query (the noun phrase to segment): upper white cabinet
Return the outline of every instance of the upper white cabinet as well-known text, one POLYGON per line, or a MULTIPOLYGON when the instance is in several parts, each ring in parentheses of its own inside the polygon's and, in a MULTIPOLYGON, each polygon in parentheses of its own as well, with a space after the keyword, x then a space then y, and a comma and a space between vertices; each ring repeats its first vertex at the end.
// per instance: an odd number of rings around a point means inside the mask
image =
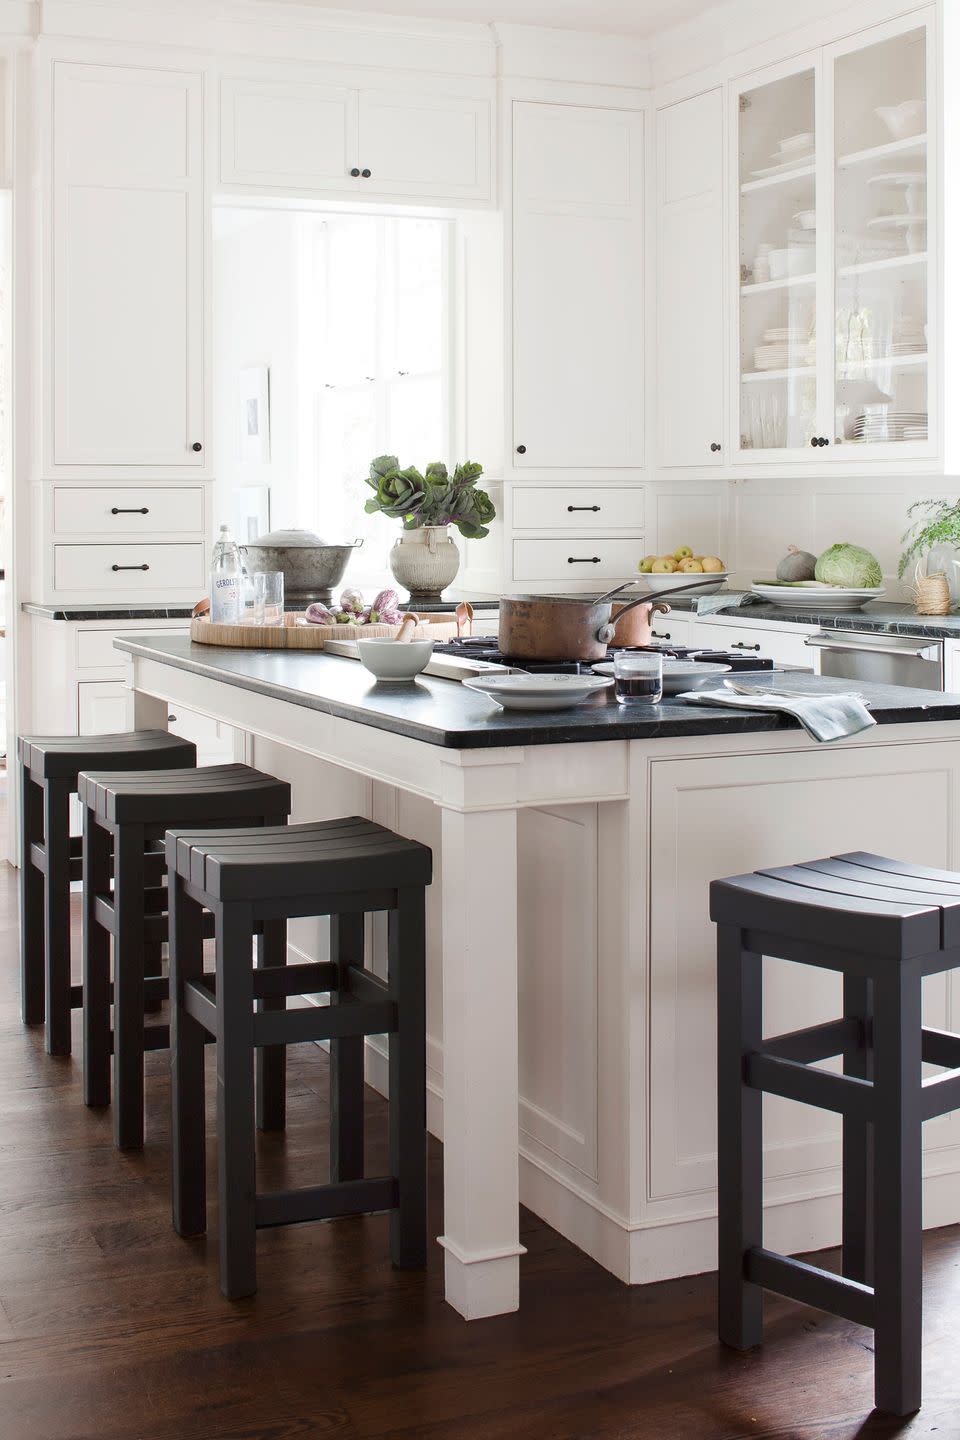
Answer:
POLYGON ((643 116, 637 112, 518 100, 513 106, 513 459, 516 469, 640 468, 643 464, 643 116))
POLYGON ((659 463, 664 466, 715 466, 723 462, 724 406, 724 322, 723 91, 718 88, 659 110, 657 117, 658 269, 657 359, 659 463))
POLYGON ((733 346, 733 364, 738 375, 737 459, 766 461, 816 457, 832 460, 923 458, 937 453, 931 370, 937 351, 932 331, 936 176, 926 122, 930 35, 929 12, 920 12, 747 79, 733 89, 734 152, 737 156, 736 255, 739 323, 733 346))
POLYGON ((52 344, 52 463, 57 466, 201 466, 204 461, 202 345, 203 194, 201 164, 201 78, 197 73, 57 62, 54 68, 54 99, 51 336, 52 344))
POLYGON ((418 87, 415 91, 358 88, 244 76, 225 76, 221 82, 221 137, 220 180, 225 185, 300 191, 340 191, 361 199, 382 196, 478 201, 492 196, 492 95, 448 94, 444 85, 418 87))

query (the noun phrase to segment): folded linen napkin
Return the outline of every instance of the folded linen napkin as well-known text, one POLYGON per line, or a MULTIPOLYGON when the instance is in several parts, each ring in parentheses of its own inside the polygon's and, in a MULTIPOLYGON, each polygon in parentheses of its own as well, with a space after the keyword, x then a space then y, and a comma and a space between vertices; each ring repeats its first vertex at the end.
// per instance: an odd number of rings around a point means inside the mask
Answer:
POLYGON ((857 734, 877 723, 860 698, 856 694, 820 695, 781 694, 775 691, 757 690, 746 695, 727 688, 714 690, 699 690, 680 694, 678 698, 686 702, 764 711, 786 712, 794 716, 812 738, 820 742, 830 742, 857 734))
POLYGON ((762 598, 749 591, 722 591, 713 595, 693 597, 695 612, 698 616, 714 614, 724 610, 747 606, 760 602, 762 598))

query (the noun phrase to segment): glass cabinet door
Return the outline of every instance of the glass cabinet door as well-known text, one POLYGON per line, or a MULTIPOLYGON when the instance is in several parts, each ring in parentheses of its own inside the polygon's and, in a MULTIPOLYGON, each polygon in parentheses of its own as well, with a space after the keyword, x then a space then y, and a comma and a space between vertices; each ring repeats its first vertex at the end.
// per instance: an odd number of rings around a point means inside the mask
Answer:
POLYGON ((811 65, 740 93, 738 126, 739 200, 739 423, 741 452, 793 451, 809 446, 818 434, 817 315, 817 68, 811 65))
POLYGON ((835 379, 835 442, 848 447, 927 446, 929 394, 928 355, 929 275, 927 240, 926 29, 921 26, 835 56, 833 67, 834 155, 835 379))

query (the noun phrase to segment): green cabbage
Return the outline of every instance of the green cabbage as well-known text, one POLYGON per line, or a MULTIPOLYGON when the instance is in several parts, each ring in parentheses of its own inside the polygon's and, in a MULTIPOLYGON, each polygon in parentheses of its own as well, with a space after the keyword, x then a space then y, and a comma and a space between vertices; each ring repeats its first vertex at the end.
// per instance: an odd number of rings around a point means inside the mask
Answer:
POLYGON ((815 568, 815 580, 828 584, 852 588, 879 588, 882 583, 882 571, 879 563, 872 553, 863 548, 847 543, 838 543, 828 548, 817 560, 815 568))

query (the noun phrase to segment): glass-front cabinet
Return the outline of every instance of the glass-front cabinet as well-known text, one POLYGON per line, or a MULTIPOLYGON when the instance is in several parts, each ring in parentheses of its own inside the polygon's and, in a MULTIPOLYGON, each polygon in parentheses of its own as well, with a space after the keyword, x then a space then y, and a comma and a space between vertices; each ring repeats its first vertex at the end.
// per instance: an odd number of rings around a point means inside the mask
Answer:
POLYGON ((748 79, 735 94, 737 192, 738 324, 735 328, 738 459, 771 463, 822 452, 825 460, 923 457, 934 452, 931 367, 937 351, 931 331, 929 235, 936 235, 928 176, 934 175, 926 126, 929 26, 914 16, 748 79))

